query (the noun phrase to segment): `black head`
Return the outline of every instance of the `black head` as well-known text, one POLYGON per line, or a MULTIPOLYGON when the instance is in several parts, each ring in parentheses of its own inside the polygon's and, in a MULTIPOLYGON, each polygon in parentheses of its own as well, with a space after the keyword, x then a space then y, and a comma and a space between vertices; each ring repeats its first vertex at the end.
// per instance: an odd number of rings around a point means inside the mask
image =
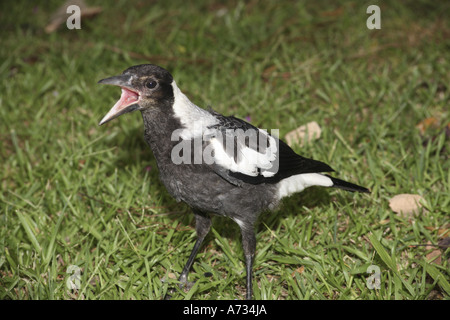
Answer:
POLYGON ((125 70, 121 75, 108 78, 99 81, 98 83, 103 84, 115 85, 121 87, 122 91, 121 97, 104 118, 100 121, 99 126, 121 115, 136 110, 144 110, 148 108, 160 107, 168 104, 172 104, 174 98, 172 85, 173 79, 172 75, 166 70, 158 66, 150 64, 144 64, 131 67, 125 70))

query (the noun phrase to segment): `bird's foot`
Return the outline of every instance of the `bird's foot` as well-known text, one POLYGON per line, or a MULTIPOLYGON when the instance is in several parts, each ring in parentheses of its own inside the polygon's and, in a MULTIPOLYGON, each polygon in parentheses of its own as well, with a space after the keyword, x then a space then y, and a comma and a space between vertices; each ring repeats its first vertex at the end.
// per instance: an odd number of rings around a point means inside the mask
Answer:
POLYGON ((188 291, 194 286, 195 282, 188 282, 184 283, 180 283, 179 285, 179 288, 185 291, 188 291))
MULTIPOLYGON (((185 292, 189 291, 193 286, 194 286, 195 282, 191 282, 187 281, 187 277, 182 275, 181 275, 179 279, 179 282, 178 287, 185 292)), ((165 295, 163 299, 164 300, 170 300, 175 290, 172 288, 173 289, 168 289, 168 291, 165 295)))

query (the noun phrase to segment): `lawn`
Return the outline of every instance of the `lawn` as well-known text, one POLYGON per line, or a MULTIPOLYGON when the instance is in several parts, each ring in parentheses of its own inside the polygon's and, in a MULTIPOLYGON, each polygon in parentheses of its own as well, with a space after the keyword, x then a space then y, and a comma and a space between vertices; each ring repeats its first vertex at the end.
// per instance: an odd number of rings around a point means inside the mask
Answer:
POLYGON ((98 123, 121 94, 117 88, 97 85, 99 79, 119 74, 129 66, 144 63, 159 64, 170 71, 185 94, 198 105, 246 119, 260 128, 279 129, 280 137, 302 125, 315 120, 323 130, 319 140, 292 148, 302 155, 329 163, 341 178, 371 188, 372 194, 354 194, 334 189, 311 188, 284 201, 278 211, 262 215, 257 226, 257 254, 255 262, 254 294, 256 299, 373 299, 450 299, 449 248, 425 246, 450 237, 450 41, 449 2, 415 1, 226 1, 86 1, 90 7, 101 7, 102 11, 94 17, 82 16, 80 29, 68 29, 64 20, 60 28, 48 34, 44 30, 61 1, 21 1, 0 3, 1 38, 0 63, 0 299, 160 299, 171 289, 173 299, 243 299, 245 290, 244 262, 239 228, 233 221, 217 217, 188 279, 196 284, 187 291, 176 289, 177 278, 187 260, 195 239, 193 216, 187 206, 172 199, 159 180, 155 159, 144 141, 142 119, 137 111, 99 127, 98 123), (392 211, 388 201, 398 194, 416 194, 423 197, 422 208, 411 215, 392 211), (366 8, 373 3, 381 8, 381 29, 368 30, 366 8), (370 285, 371 278, 380 280, 375 287, 370 285))

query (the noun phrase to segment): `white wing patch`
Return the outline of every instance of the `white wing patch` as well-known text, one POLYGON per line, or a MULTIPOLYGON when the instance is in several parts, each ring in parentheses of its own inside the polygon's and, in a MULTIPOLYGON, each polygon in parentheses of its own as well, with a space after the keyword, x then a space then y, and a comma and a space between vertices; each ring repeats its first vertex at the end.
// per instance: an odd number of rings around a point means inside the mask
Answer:
POLYGON ((212 146, 214 155, 214 163, 215 163, 233 172, 238 172, 246 175, 253 176, 260 174, 266 177, 270 177, 276 174, 278 170, 277 144, 277 140, 263 131, 259 130, 257 134, 261 137, 257 143, 252 145, 257 149, 251 148, 252 142, 250 141, 248 147, 244 142, 244 138, 239 136, 243 131, 236 130, 234 133, 227 133, 224 138, 219 130, 218 136, 211 138, 210 142, 212 146), (235 134, 235 139, 232 135, 230 140, 230 135, 235 134), (230 143, 225 143, 225 140, 232 142, 230 143))

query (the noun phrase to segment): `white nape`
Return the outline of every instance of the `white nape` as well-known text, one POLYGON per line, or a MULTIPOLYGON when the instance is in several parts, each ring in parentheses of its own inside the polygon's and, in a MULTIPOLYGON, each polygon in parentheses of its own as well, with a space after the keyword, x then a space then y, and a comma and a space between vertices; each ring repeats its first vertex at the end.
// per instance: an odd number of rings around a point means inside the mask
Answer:
POLYGON ((173 110, 176 117, 179 118, 184 128, 182 134, 180 135, 182 139, 188 140, 197 137, 202 137, 203 133, 207 130, 209 125, 210 126, 219 122, 211 113, 197 106, 189 100, 187 96, 183 94, 174 81, 171 84, 173 89, 174 99, 173 110))

